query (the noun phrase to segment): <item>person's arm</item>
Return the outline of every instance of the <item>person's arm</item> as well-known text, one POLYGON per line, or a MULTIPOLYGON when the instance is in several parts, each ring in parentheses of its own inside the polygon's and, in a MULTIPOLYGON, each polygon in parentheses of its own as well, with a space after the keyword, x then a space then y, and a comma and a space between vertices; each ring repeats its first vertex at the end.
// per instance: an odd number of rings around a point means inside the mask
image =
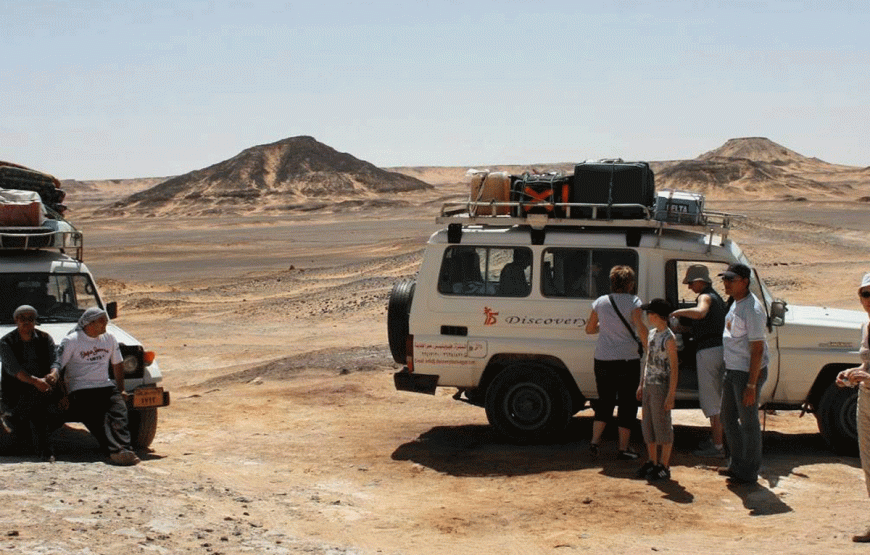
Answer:
POLYGON ((52 386, 47 380, 47 378, 38 378, 22 370, 17 373, 16 378, 20 381, 34 387, 39 391, 43 393, 50 391, 52 386))
POLYGON ((126 397, 124 378, 123 363, 118 363, 116 364, 112 364, 112 368, 115 381, 117 387, 120 393, 126 397))
POLYGON ((698 298, 697 306, 693 307, 676 310, 670 314, 673 317, 683 317, 696 320, 702 319, 706 317, 712 304, 710 295, 706 294, 702 294, 698 298))
POLYGON ((647 352, 646 355, 641 362, 641 368, 640 379, 638 388, 636 392, 636 398, 639 402, 642 401, 644 380, 647 369, 649 356, 647 352))
POLYGON ((45 377, 46 381, 53 386, 58 383, 60 375, 60 370, 54 366, 57 358, 57 349, 53 340, 50 336, 46 335, 45 338, 46 343, 44 348, 48 351, 50 372, 45 377))
POLYGON ((757 383, 762 367, 761 367, 764 350, 764 340, 749 341, 750 351, 750 366, 748 380, 743 396, 743 402, 744 406, 749 406, 756 402, 757 398, 757 383))
POLYGON ((597 313, 595 310, 592 310, 588 319, 585 330, 587 334, 593 335, 599 333, 599 321, 597 313))
POLYGON ((2 372, 8 376, 13 377, 17 377, 23 370, 18 361, 10 344, 5 340, 0 342, 0 362, 2 362, 2 372))
POLYGON ((868 326, 866 322, 862 328, 862 337, 861 346, 859 352, 862 359, 861 365, 841 371, 837 376, 835 383, 840 387, 851 387, 870 380, 870 368, 869 368, 867 352, 870 348, 870 337, 868 337, 868 326))
POLYGON ((111 335, 113 343, 113 354, 110 361, 112 366, 113 374, 118 391, 123 395, 126 400, 127 394, 125 390, 125 378, 123 368, 123 358, 116 340, 111 335))
POLYGON ((678 351, 675 339, 672 338, 667 341, 666 346, 668 354, 670 368, 669 389, 664 405, 664 409, 668 411, 672 410, 675 405, 675 396, 677 388, 679 375, 678 355, 678 351))
POLYGON ((636 328, 638 336, 642 343, 644 351, 648 351, 648 339, 649 331, 643 320, 643 312, 641 308, 635 308, 632 312, 632 320, 636 328))

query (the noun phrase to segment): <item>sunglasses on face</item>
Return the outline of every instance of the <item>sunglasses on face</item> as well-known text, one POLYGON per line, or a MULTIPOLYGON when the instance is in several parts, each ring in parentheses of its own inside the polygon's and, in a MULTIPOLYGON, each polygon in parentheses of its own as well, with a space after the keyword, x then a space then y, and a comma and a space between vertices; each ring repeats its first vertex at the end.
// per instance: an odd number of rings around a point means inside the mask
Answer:
POLYGON ((19 316, 16 320, 23 323, 34 323, 37 319, 33 316, 19 316))
POLYGON ((858 293, 860 297, 865 299, 870 298, 870 291, 862 291, 858 293))

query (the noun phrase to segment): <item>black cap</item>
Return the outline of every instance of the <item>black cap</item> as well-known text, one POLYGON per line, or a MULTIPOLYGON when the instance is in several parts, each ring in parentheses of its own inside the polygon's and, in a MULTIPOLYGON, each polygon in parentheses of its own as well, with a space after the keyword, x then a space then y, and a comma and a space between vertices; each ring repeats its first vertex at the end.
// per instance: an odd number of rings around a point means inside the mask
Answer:
POLYGON ((738 263, 736 264, 731 264, 725 272, 718 274, 721 277, 727 278, 731 278, 738 277, 746 279, 750 279, 751 273, 751 269, 747 266, 743 264, 738 263))
POLYGON ((671 304, 666 299, 657 298, 650 301, 650 302, 641 306, 642 310, 654 313, 666 320, 667 320, 673 309, 671 304))

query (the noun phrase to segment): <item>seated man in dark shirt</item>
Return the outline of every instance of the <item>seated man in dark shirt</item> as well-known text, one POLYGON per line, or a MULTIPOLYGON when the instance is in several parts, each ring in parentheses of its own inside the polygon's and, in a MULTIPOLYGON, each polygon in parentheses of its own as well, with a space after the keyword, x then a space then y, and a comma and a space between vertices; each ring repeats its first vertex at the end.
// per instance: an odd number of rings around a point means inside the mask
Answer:
POLYGON ((0 413, 4 427, 26 443, 31 443, 37 454, 45 460, 53 460, 54 455, 48 440, 50 433, 56 425, 57 405, 60 394, 58 371, 50 369, 56 358, 55 344, 50 335, 36 328, 37 311, 30 305, 22 305, 16 309, 13 316, 17 327, 0 339, 0 361, 2 365, 2 377, 0 383, 0 413))

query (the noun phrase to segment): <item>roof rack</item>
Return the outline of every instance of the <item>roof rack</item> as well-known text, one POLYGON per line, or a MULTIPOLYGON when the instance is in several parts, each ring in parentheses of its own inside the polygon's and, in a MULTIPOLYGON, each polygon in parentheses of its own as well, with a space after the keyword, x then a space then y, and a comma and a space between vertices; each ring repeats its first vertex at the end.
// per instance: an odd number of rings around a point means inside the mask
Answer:
POLYGON ((588 228, 637 228, 654 230, 659 237, 667 229, 680 229, 697 233, 702 232, 708 234, 711 245, 714 233, 720 236, 722 241, 726 240, 732 223, 745 216, 705 210, 695 215, 669 213, 666 218, 656 220, 654 211, 650 207, 639 204, 610 204, 537 202, 530 207, 528 203, 509 201, 479 201, 467 200, 446 202, 435 220, 440 224, 459 224, 463 226, 502 227, 528 226, 534 229, 543 229, 547 227, 588 228), (629 211, 643 216, 631 218, 612 218, 613 213, 629 211), (571 217, 572 213, 587 217, 571 217), (533 213, 526 212, 531 208, 533 213))
POLYGON ((71 255, 78 261, 83 261, 83 234, 56 212, 46 206, 45 211, 49 216, 40 227, 0 227, 0 250, 8 251, 13 250, 33 250, 56 249, 63 253, 67 253, 67 249, 71 249, 71 255))

